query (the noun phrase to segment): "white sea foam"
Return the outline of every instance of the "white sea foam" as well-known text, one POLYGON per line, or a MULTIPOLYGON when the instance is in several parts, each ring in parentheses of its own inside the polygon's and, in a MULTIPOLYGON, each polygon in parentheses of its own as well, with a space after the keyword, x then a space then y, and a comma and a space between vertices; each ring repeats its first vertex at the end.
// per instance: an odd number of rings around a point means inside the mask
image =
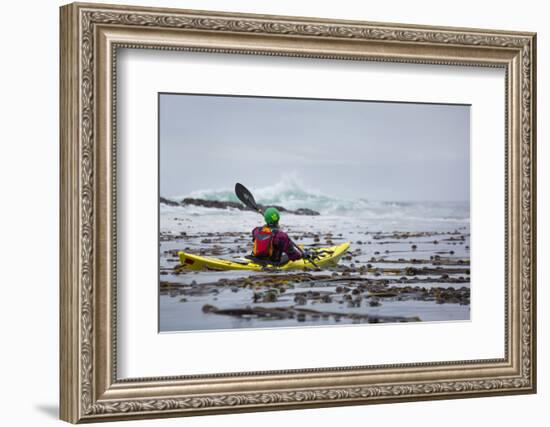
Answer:
MULTIPOLYGON (((376 201, 365 198, 348 199, 325 194, 302 183, 296 175, 288 174, 272 186, 259 188, 249 187, 258 203, 265 205, 277 205, 293 210, 301 208, 312 209, 319 212, 324 216, 354 216, 363 220, 399 222, 422 222, 431 221, 440 222, 463 223, 469 222, 470 210, 469 202, 413 201, 376 201)), ((231 187, 224 189, 210 189, 198 190, 184 196, 172 198, 180 201, 184 197, 223 201, 239 201, 231 187)))

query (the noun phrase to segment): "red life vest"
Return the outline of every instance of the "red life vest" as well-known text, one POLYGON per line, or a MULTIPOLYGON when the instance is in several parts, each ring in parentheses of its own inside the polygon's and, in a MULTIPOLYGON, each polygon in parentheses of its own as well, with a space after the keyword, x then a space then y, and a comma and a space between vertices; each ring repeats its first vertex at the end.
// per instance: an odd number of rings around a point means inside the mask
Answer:
POLYGON ((253 256, 261 258, 263 257, 268 258, 272 256, 273 252, 273 242, 274 234, 272 230, 267 226, 263 226, 261 230, 256 234, 253 243, 253 256))

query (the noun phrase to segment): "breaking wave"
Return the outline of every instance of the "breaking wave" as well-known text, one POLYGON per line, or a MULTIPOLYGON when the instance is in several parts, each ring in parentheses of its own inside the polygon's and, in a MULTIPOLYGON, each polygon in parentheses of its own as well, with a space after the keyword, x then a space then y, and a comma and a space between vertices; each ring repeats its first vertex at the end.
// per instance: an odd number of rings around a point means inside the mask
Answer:
MULTIPOLYGON (((295 177, 291 175, 282 179, 274 185, 260 188, 249 187, 257 202, 264 205, 277 205, 293 210, 301 208, 307 208, 315 210, 325 215, 354 215, 364 218, 389 219, 414 219, 446 221, 468 221, 470 214, 470 206, 468 202, 428 202, 382 201, 374 201, 363 198, 357 199, 348 199, 331 196, 314 189, 309 189, 295 177)), ((209 189, 195 191, 185 196, 201 199, 225 201, 238 201, 233 189, 209 189)))

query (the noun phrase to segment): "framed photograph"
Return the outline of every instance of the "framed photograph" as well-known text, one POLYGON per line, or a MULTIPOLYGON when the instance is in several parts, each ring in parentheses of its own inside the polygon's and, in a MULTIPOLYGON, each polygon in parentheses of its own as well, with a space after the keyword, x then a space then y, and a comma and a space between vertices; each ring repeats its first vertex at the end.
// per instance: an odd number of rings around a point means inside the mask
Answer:
POLYGON ((452 28, 73 3, 61 8, 61 213, 60 354, 61 418, 71 423, 529 393, 536 392, 536 312, 535 33, 452 28))

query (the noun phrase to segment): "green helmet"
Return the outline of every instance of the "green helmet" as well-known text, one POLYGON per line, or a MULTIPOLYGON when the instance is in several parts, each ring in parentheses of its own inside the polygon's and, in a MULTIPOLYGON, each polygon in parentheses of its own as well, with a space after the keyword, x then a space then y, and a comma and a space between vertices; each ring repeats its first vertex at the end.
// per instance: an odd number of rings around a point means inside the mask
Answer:
POLYGON ((280 218, 280 214, 278 210, 277 209, 273 207, 268 207, 264 212, 264 218, 266 222, 266 224, 270 225, 274 225, 278 223, 280 218))

